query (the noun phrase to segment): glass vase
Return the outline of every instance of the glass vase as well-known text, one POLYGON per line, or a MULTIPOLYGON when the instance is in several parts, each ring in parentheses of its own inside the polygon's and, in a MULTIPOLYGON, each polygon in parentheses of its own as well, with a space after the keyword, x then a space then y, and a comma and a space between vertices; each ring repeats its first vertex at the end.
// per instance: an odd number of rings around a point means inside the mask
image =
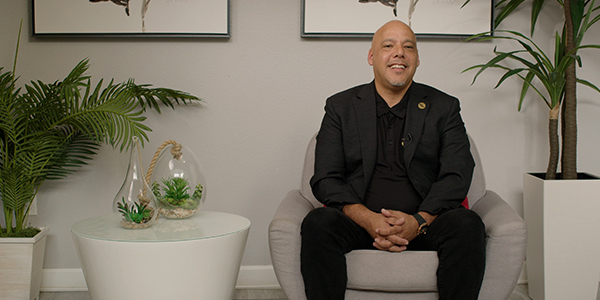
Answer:
POLYGON ((120 214, 122 217, 120 223, 122 227, 129 229, 137 229, 146 228, 152 225, 158 216, 156 208, 156 199, 147 182, 142 168, 141 157, 141 152, 138 138, 134 136, 130 152, 129 164, 124 182, 113 201, 113 211, 120 214))
POLYGON ((206 193, 205 184, 205 179, 202 172, 200 164, 195 154, 187 147, 172 141, 166 141, 164 145, 166 144, 156 159, 151 175, 150 184, 157 201, 157 208, 160 215, 170 219, 183 219, 188 218, 195 214, 201 207, 204 202, 206 193))

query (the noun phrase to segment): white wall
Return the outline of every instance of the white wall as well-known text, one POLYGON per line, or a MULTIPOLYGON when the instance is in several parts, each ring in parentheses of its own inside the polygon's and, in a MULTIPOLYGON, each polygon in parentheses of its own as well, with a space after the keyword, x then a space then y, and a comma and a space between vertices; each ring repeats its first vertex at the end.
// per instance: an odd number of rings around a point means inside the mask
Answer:
MULTIPOLYGON (((51 81, 63 78, 77 62, 86 57, 91 59, 90 73, 95 78, 116 78, 119 82, 133 76, 137 83, 147 83, 185 90, 203 98, 206 105, 181 107, 174 111, 165 110, 161 116, 151 112, 147 123, 153 130, 144 150, 144 160, 147 165, 156 148, 166 139, 174 139, 194 149, 204 166, 208 193, 204 209, 240 214, 252 220, 252 227, 243 261, 243 266, 270 265, 266 228, 280 201, 290 189, 298 188, 302 162, 307 141, 318 130, 326 97, 341 90, 372 80, 372 72, 366 61, 370 41, 366 39, 301 39, 300 34, 300 1, 257 0, 253 1, 231 0, 231 39, 60 39, 24 37, 21 43, 17 70, 22 84, 32 79, 51 81)), ((463 118, 481 153, 489 189, 496 190, 517 212, 522 213, 522 172, 545 170, 547 156, 546 135, 547 108, 532 94, 527 99, 522 112, 516 112, 520 82, 512 79, 496 90, 492 90, 501 72, 484 73, 474 86, 470 85, 474 73, 460 74, 463 69, 490 59, 495 44, 501 47, 507 43, 465 43, 455 39, 423 39, 419 40, 421 63, 415 80, 435 86, 461 99, 463 118)), ((122 183, 129 156, 107 146, 88 166, 65 180, 45 183, 38 196, 38 216, 30 218, 32 225, 51 226, 45 259, 45 269, 80 268, 70 233, 70 226, 80 220, 110 212, 113 198, 122 183)), ((579 90, 579 170, 600 174, 600 162, 597 158, 600 124, 595 117, 600 111, 600 95, 582 86, 579 90)), ((29 25, 29 1, 0 0, 0 41, 0 65, 11 70, 19 22, 22 18, 29 25)), ((579 70, 579 76, 600 85, 600 51, 582 51, 584 68, 579 70)), ((541 20, 535 35, 544 47, 552 45, 553 24, 541 20)), ((527 31, 529 17, 526 9, 505 22, 504 28, 527 31)), ((600 40, 600 31, 597 27, 586 39, 593 42, 600 40)))

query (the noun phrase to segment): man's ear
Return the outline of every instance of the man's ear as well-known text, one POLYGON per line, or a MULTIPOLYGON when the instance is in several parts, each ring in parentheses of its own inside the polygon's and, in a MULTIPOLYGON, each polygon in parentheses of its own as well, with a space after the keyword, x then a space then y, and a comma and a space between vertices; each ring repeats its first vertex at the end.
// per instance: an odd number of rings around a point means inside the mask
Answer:
POLYGON ((367 59, 370 66, 373 66, 373 51, 374 50, 370 49, 369 48, 368 57, 367 59))

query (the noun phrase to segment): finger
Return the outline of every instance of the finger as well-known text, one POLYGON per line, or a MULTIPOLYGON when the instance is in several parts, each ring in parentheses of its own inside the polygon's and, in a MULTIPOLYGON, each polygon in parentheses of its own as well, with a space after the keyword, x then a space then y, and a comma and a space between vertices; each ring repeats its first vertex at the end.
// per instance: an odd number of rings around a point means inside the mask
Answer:
POLYGON ((398 225, 402 225, 406 222, 404 217, 403 214, 401 214, 397 212, 392 210, 382 209, 381 211, 383 216, 387 218, 387 222, 391 225, 393 226, 398 225))
POLYGON ((403 232, 405 223, 406 223, 404 218, 401 218, 401 219, 395 222, 390 222, 389 224, 390 226, 375 229, 376 233, 382 236, 388 236, 398 234, 403 232))
POLYGON ((393 226, 401 226, 405 224, 406 223, 406 219, 403 217, 401 218, 400 218, 396 220, 392 223, 390 224, 393 226))
POLYGON ((382 239, 376 239, 376 240, 373 244, 374 247, 378 249, 383 251, 396 252, 401 252, 406 250, 408 246, 404 245, 395 245, 391 243, 387 243, 390 241, 380 240, 382 239))
POLYGON ((392 244, 400 246, 407 246, 409 243, 410 242, 406 239, 396 235, 391 235, 386 237, 386 239, 392 243, 392 244))
POLYGON ((384 216, 389 218, 390 217, 394 217, 393 211, 392 211, 385 209, 381 209, 381 212, 384 216))
POLYGON ((389 249, 385 249, 375 242, 374 241, 373 246, 379 250, 387 251, 389 249))
POLYGON ((388 240, 383 238, 376 238, 374 244, 378 249, 383 250, 389 250, 392 246, 393 248, 394 244, 388 240))
POLYGON ((391 247, 386 251, 395 252, 401 252, 406 250, 407 248, 406 246, 394 245, 395 246, 391 247))
POLYGON ((401 231, 399 227, 395 227, 389 226, 391 227, 377 228, 375 231, 378 235, 386 237, 390 235, 394 235, 401 231))

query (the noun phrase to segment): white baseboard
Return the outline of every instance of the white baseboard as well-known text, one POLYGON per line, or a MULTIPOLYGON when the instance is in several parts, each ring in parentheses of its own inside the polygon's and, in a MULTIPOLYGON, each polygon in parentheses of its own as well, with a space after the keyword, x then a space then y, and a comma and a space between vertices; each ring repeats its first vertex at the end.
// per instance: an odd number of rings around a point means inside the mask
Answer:
POLYGON ((42 280, 41 284, 40 291, 47 292, 79 291, 88 291, 82 269, 42 269, 42 280))
MULTIPOLYGON (((41 291, 46 292, 88 291, 82 269, 43 269, 42 274, 41 291)), ((237 281, 236 288, 241 289, 276 289, 280 288, 273 269, 271 265, 263 266, 241 266, 237 281)))
POLYGON ((236 288, 241 289, 279 289, 281 288, 278 282, 272 265, 257 265, 255 266, 241 266, 237 281, 236 288))
MULTIPOLYGON (((42 281, 40 290, 44 292, 87 291, 87 287, 83 273, 81 269, 42 269, 42 281)), ((255 266, 241 266, 237 281, 236 288, 241 289, 277 289, 281 288, 274 274, 273 266, 269 265, 259 265, 255 266)), ((518 282, 520 284, 526 284, 527 282, 525 265, 518 282)))

